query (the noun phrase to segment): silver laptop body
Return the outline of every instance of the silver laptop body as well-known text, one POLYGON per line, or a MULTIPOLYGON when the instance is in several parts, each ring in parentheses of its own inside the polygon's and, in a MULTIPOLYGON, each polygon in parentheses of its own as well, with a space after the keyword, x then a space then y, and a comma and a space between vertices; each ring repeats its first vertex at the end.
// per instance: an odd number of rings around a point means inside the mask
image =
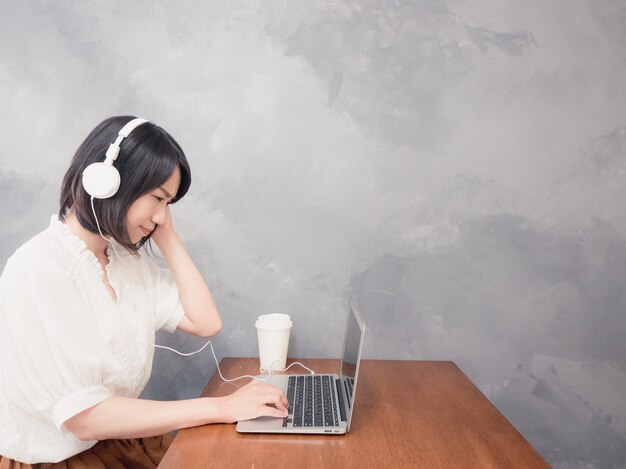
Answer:
POLYGON ((355 402, 357 382, 365 329, 365 325, 353 296, 349 303, 340 368, 338 374, 323 374, 273 375, 265 382, 283 389, 289 400, 290 415, 286 418, 261 417, 251 420, 239 421, 235 430, 242 433, 287 433, 310 434, 342 434, 349 431, 355 402), (299 401, 306 400, 307 394, 318 400, 320 411, 317 405, 311 412, 305 406, 299 411, 299 401), (297 392, 290 388, 290 378, 292 384, 305 384, 303 391, 297 392), (322 415, 322 407, 327 407, 327 412, 322 415), (306 380, 311 380, 311 384, 306 384, 306 380))

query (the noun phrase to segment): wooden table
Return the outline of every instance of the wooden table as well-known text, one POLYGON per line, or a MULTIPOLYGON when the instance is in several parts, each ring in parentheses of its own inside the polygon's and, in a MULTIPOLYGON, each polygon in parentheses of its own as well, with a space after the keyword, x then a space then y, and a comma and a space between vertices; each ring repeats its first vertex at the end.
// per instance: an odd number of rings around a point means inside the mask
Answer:
MULTIPOLYGON (((279 468, 283 467, 382 468, 540 468, 550 467, 522 436, 462 372, 452 361, 408 361, 362 360, 351 431, 345 435, 280 435, 238 434, 233 424, 213 424, 180 431, 158 468, 279 468)), ((224 358, 221 362, 222 372, 226 378, 258 373, 258 358, 224 358)), ((248 380, 241 380, 236 383, 224 383, 215 372, 202 396, 219 396, 230 394, 248 380)), ((338 371, 338 360, 306 359, 301 361, 319 373, 333 373, 338 371)))

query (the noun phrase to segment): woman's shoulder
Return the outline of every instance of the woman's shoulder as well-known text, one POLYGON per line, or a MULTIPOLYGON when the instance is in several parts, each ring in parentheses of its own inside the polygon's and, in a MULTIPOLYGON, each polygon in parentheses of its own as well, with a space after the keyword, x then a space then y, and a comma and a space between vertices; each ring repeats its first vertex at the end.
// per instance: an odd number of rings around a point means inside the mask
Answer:
POLYGON ((67 251, 62 244, 56 242, 50 230, 47 229, 34 236, 17 249, 14 253, 7 261, 3 274, 3 276, 11 272, 21 272, 26 273, 35 269, 50 269, 59 272, 64 270, 64 268, 69 266, 67 251))

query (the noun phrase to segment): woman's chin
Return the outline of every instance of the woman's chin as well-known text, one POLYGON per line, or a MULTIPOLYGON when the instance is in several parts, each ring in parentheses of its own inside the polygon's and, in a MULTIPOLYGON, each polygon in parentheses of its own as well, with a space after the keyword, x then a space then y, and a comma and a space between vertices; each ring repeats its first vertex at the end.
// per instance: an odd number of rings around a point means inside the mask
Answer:
POLYGON ((141 243, 146 241, 149 237, 150 236, 146 236, 140 235, 142 236, 136 236, 132 238, 131 237, 131 242, 136 245, 138 245, 141 243))

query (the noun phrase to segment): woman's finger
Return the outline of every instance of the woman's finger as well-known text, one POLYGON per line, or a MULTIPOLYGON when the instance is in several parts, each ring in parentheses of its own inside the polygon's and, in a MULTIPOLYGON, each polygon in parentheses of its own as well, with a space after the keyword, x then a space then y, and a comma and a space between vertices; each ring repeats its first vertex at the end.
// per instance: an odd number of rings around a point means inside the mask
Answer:
POLYGON ((273 392, 260 395, 261 402, 265 405, 271 405, 280 410, 285 410, 287 407, 283 401, 280 394, 273 392))
POLYGON ((268 405, 264 405, 260 411, 259 416, 263 415, 264 416, 268 416, 282 418, 287 417, 288 413, 287 409, 280 409, 268 405))

